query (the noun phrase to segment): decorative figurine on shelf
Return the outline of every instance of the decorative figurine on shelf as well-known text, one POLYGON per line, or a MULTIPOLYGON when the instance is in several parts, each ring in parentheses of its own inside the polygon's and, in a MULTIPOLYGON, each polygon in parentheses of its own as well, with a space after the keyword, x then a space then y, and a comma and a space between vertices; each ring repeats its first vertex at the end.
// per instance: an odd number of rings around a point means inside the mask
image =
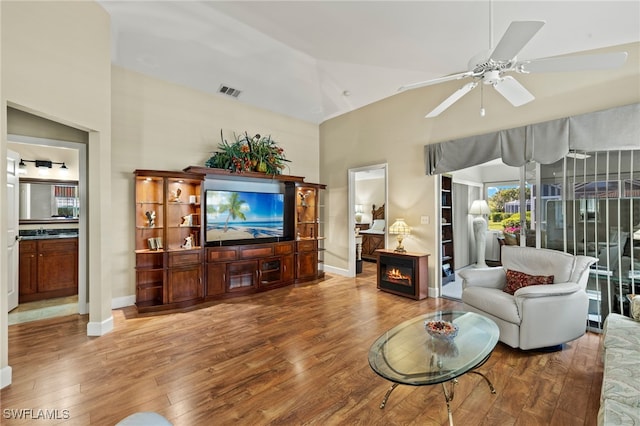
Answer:
POLYGON ((178 187, 175 191, 171 191, 169 201, 172 202, 180 202, 181 188, 178 187))
POLYGON ((193 224, 192 216, 190 213, 189 215, 183 216, 181 226, 188 227, 192 226, 193 224))
POLYGON ((146 211, 145 214, 147 218, 148 223, 148 227, 154 227, 155 225, 156 212, 154 211, 146 211))
POLYGON ((184 243, 181 248, 190 249, 193 247, 193 236, 191 233, 189 236, 184 239, 184 243))
POLYGON ((309 192, 305 193, 300 192, 299 195, 301 199, 301 206, 303 207, 307 207, 309 206, 306 200, 307 198, 310 194, 309 192))

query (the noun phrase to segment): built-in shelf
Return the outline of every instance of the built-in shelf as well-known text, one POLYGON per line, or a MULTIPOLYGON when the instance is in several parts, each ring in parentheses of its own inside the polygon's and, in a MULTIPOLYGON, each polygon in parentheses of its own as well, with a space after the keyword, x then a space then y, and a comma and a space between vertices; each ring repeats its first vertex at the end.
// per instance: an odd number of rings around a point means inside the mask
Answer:
POLYGON ((454 252, 453 229, 453 216, 452 177, 448 175, 441 175, 441 222, 440 232, 441 244, 441 251, 440 255, 441 263, 442 285, 455 280, 455 263, 454 252))

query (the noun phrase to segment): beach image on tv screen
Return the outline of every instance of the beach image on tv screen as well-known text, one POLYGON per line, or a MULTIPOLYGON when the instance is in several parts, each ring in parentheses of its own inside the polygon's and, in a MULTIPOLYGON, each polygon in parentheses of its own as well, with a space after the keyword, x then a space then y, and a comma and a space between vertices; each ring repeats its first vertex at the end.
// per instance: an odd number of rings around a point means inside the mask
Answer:
POLYGON ((283 222, 284 200, 283 194, 273 193, 244 192, 234 191, 214 191, 208 190, 206 194, 206 240, 212 242, 230 240, 238 240, 283 237, 283 222))

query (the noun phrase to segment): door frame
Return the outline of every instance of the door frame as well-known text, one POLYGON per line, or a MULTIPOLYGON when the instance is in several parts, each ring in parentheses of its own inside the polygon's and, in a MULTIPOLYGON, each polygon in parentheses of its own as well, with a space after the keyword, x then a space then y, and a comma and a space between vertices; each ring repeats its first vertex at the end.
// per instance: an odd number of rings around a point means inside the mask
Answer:
MULTIPOLYGON (((354 231, 355 225, 355 198, 356 174, 359 173, 382 169, 384 172, 384 193, 385 221, 388 217, 388 163, 380 163, 366 166, 348 169, 348 231, 347 233, 350 237, 348 241, 348 277, 354 277, 356 274, 356 259, 354 231)), ((388 226, 385 226, 385 247, 388 247, 388 226)))
POLYGON ((87 192, 87 145, 83 143, 66 141, 10 134, 7 134, 7 141, 19 143, 50 146, 77 150, 79 155, 78 191, 80 200, 80 212, 78 226, 78 314, 89 314, 88 293, 87 266, 88 262, 87 254, 88 240, 88 215, 87 192))

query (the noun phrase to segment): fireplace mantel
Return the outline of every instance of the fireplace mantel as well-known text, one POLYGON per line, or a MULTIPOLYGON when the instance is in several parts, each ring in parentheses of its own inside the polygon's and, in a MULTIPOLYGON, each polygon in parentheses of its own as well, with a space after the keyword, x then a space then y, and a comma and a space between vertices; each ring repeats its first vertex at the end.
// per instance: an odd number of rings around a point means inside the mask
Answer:
POLYGON ((377 260, 377 286, 380 290, 398 295, 420 300, 428 297, 428 254, 407 252, 403 253, 394 252, 393 250, 381 249, 376 250, 377 260))

